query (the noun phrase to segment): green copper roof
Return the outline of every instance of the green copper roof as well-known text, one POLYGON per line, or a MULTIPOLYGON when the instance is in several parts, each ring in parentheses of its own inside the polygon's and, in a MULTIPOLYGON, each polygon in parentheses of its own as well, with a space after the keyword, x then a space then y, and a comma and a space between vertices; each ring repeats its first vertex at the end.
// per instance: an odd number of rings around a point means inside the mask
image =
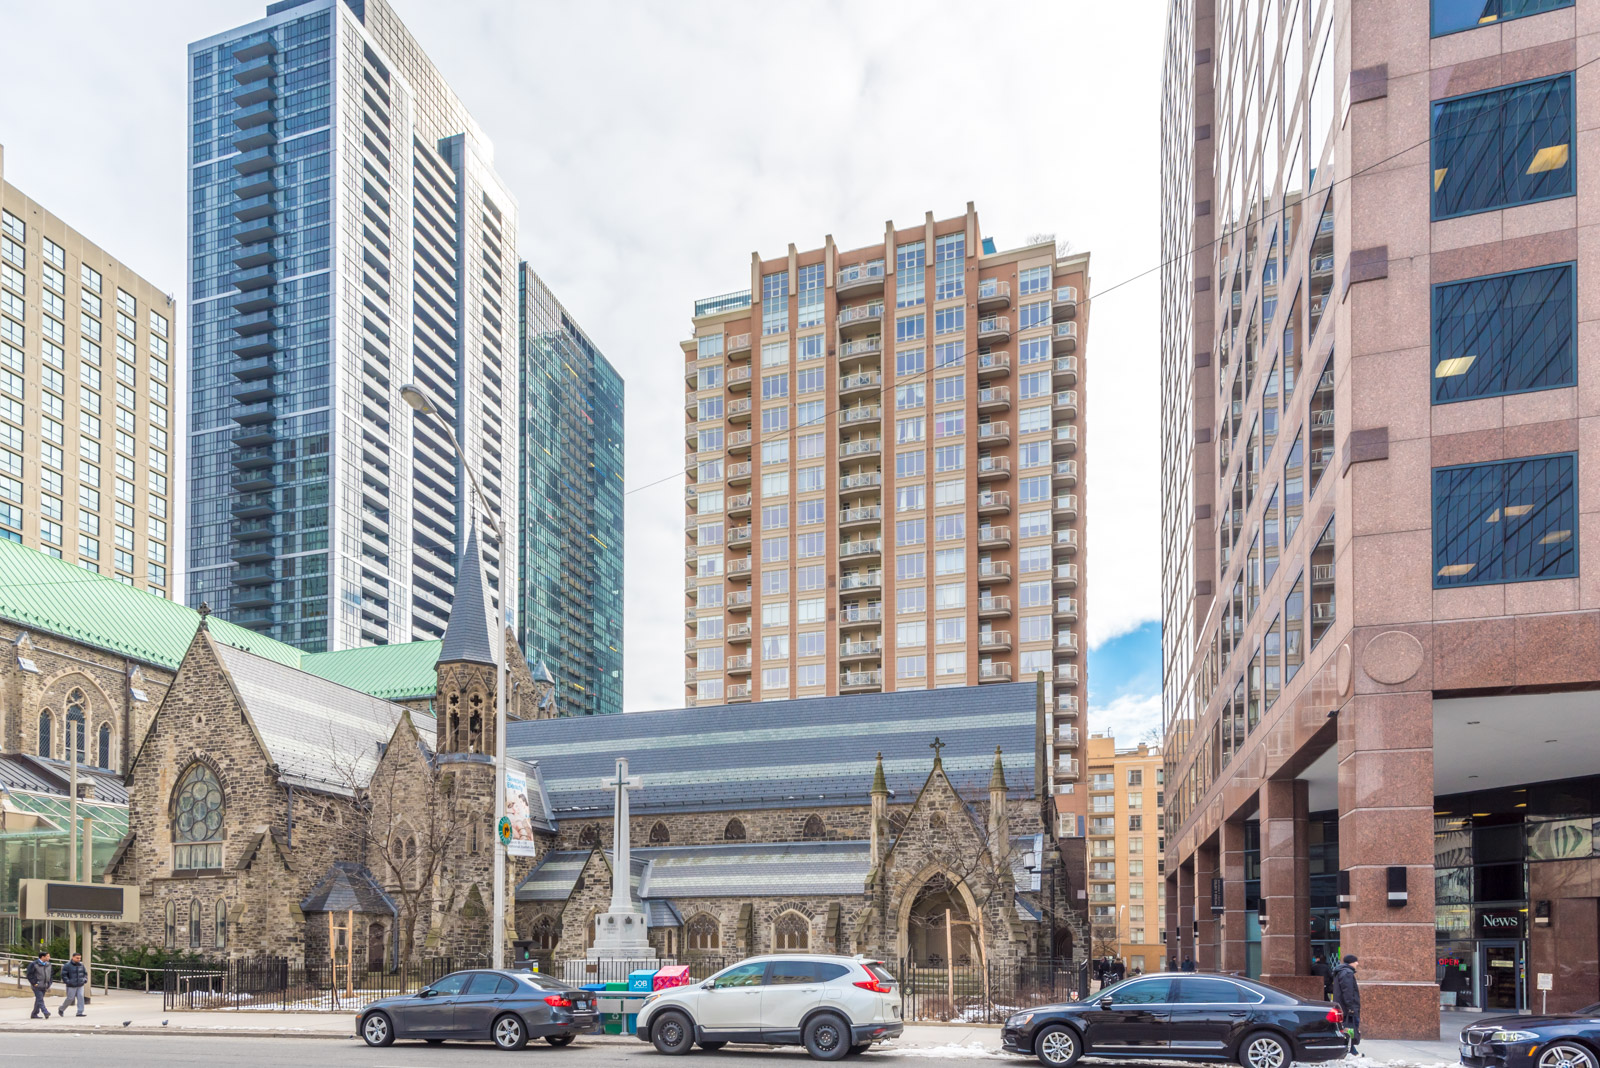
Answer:
MULTIPOLYGON (((48 632, 145 663, 175 671, 192 640, 200 618, 197 611, 7 540, 0 539, 0 616, 24 629, 48 632)), ((434 669, 441 642, 431 641, 311 654, 274 639, 212 616, 208 625, 215 640, 380 698, 391 699, 421 696, 435 692, 434 669)))
POLYGON ((443 642, 432 640, 338 651, 302 654, 299 666, 303 670, 335 683, 384 699, 397 700, 433 695, 436 690, 435 668, 443 642))

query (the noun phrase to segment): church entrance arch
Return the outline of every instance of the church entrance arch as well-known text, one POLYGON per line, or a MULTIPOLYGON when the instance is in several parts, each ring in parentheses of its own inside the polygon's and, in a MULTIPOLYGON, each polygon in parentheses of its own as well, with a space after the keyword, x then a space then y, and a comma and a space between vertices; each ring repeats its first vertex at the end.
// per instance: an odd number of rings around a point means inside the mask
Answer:
POLYGON ((910 884, 914 888, 903 897, 900 910, 899 942, 901 956, 921 966, 938 967, 980 964, 984 959, 982 918, 975 899, 965 881, 936 868, 910 884))

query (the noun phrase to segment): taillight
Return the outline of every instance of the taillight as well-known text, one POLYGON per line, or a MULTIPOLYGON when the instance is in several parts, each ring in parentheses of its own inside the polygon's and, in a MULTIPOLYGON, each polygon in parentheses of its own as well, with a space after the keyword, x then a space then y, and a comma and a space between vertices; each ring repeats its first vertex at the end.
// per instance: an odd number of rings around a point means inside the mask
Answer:
POLYGON ((557 994, 548 996, 543 999, 545 1003, 553 1007, 560 1008, 569 1008, 573 1007, 573 1003, 568 997, 557 994))
POLYGON ((876 993, 885 994, 894 992, 894 987, 891 985, 886 985, 875 977, 866 981, 855 981, 854 986, 876 993))
POLYGON ((1337 1024, 1342 1022, 1343 1018, 1342 1010, 1337 1006, 1333 1006, 1327 1014, 1325 1019, 1329 1022, 1337 1024))

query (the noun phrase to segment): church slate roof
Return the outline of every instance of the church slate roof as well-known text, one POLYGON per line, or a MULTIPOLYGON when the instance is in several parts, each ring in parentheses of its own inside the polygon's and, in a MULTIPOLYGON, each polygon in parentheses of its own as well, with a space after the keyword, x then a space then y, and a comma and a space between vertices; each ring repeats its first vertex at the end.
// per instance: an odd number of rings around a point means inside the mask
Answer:
MULTIPOLYGON (((382 744, 387 744, 406 708, 245 651, 219 643, 215 646, 272 760, 288 783, 348 796, 355 786, 365 786, 376 768, 382 744)), ((430 716, 411 712, 420 736, 427 737, 434 733, 430 716)))
POLYGON ((436 668, 442 641, 432 640, 302 654, 299 666, 303 670, 333 682, 388 700, 402 700, 423 697, 432 698, 436 692, 436 668))
POLYGON ((556 818, 610 815, 612 795, 599 785, 619 756, 628 756, 631 772, 643 776, 643 787, 630 796, 633 813, 710 811, 733 808, 812 807, 864 803, 873 778, 875 754, 881 749, 889 788, 901 797, 911 797, 924 784, 934 756, 929 747, 936 735, 946 744, 942 757, 946 774, 963 797, 986 799, 996 744, 1001 745, 1011 798, 1030 798, 1035 784, 1036 684, 1022 683, 670 710, 607 716, 511 722, 507 750, 518 759, 539 760, 556 818))
POLYGON ((466 662, 490 665, 497 664, 503 637, 494 617, 495 613, 481 556, 475 510, 469 508, 469 530, 465 548, 458 562, 454 597, 439 656, 444 662, 466 662))
POLYGON ((392 898, 380 887, 370 871, 364 866, 354 862, 336 861, 308 897, 300 903, 302 913, 344 912, 351 911, 359 913, 398 915, 398 910, 392 898))

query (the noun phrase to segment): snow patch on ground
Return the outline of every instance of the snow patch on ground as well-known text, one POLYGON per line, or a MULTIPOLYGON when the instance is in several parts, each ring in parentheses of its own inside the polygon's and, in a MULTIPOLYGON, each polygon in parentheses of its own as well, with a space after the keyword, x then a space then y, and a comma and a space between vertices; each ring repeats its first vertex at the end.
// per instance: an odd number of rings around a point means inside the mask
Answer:
POLYGON ((908 1047, 892 1046, 884 1048, 882 1052, 904 1057, 920 1057, 940 1059, 1014 1059, 1010 1056, 981 1042, 974 1041, 967 1043, 948 1043, 936 1046, 924 1047, 908 1047))

